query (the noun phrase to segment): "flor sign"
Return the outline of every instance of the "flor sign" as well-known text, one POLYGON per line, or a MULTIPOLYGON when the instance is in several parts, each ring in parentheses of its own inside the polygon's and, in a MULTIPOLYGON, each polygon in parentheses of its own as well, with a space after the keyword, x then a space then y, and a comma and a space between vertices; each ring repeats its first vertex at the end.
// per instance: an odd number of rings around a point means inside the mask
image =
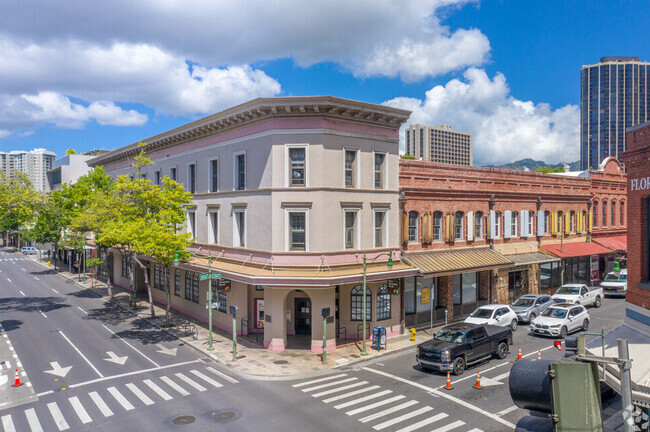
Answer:
POLYGON ((642 178, 632 179, 630 181, 631 191, 640 190, 645 190, 650 189, 650 177, 646 177, 642 178))

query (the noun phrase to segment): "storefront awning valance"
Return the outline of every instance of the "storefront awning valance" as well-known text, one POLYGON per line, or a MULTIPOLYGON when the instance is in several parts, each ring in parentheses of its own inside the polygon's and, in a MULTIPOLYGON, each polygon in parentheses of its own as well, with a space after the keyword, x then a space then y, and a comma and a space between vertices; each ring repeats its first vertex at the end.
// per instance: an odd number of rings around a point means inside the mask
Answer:
POLYGON ((439 276, 457 273, 475 271, 479 271, 513 266, 513 261, 489 248, 470 248, 466 249, 408 253, 403 257, 404 261, 414 267, 418 268, 422 276, 439 276))
POLYGON ((593 255, 608 254, 613 251, 593 242, 579 242, 577 243, 565 243, 563 244, 559 243, 542 245, 540 248, 545 251, 561 258, 585 256, 593 255))
POLYGON ((515 266, 519 266, 535 264, 539 264, 551 262, 558 262, 561 260, 558 257, 541 252, 531 252, 529 253, 524 253, 508 255, 504 256, 512 261, 513 261, 515 266))
POLYGON ((592 241, 598 244, 615 251, 627 251, 627 235, 619 235, 621 236, 616 236, 597 238, 592 238, 592 241))

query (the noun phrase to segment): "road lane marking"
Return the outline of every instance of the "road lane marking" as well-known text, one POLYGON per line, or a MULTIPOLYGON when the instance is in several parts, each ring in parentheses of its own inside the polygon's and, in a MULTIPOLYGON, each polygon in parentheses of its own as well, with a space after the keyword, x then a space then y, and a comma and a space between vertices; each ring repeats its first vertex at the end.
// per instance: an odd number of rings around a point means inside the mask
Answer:
POLYGON ((126 386, 132 393, 146 405, 153 405, 154 403, 153 401, 136 386, 132 383, 127 383, 126 386))
POLYGON ((156 393, 165 400, 170 400, 174 398, 171 396, 152 381, 149 379, 142 381, 148 386, 156 393))
POLYGON ((411 400, 402 404, 388 408, 384 410, 360 419, 359 421, 362 423, 366 423, 368 422, 385 416, 405 409, 411 406, 418 404, 419 402, 415 400, 411 400))
POLYGON ((206 367, 206 369, 215 374, 225 379, 230 382, 235 384, 239 381, 235 379, 211 367, 206 367))
POLYGON ((447 399, 467 408, 474 411, 482 414, 514 430, 516 425, 490 412, 484 410, 463 400, 445 393, 435 388, 423 385, 413 381, 396 376, 377 370, 365 367, 362 367, 363 370, 387 377, 413 386, 447 399))
POLYGON ((68 430, 69 426, 55 401, 47 404, 47 406, 59 430, 59 431, 68 430))
POLYGON ((56 289, 52 288, 51 287, 52 291, 53 291, 58 294, 59 293, 56 289))
POLYGON ((370 410, 384 405, 389 404, 398 400, 404 399, 407 396, 399 395, 394 397, 368 405, 346 412, 346 414, 350 416, 370 410))
POLYGON ((110 376, 96 379, 74 384, 68 386, 68 388, 74 388, 96 383, 99 382, 115 379, 133 375, 139 374, 171 368, 200 362, 200 360, 194 360, 190 361, 163 366, 155 368, 152 368, 129 372, 117 375, 110 376))
POLYGON ((209 377, 200 372, 196 370, 191 370, 190 372, 196 376, 202 379, 217 388, 223 387, 223 385, 209 377))
POLYGON ((352 400, 338 405, 334 406, 335 409, 340 409, 368 401, 369 400, 375 399, 393 392, 390 390, 385 390, 380 392, 373 394, 357 399, 352 400))
POLYGON ((114 414, 97 392, 90 392, 89 395, 101 412, 105 417, 108 417, 114 415, 114 414))
POLYGON ((292 387, 296 388, 312 384, 330 380, 348 376, 346 375, 348 374, 338 374, 340 375, 335 375, 310 381, 304 382, 297 384, 292 385, 292 387))
POLYGON ((467 432, 484 432, 481 429, 475 428, 469 431, 467 432))
POLYGON ((174 375, 197 390, 201 392, 206 391, 207 389, 181 373, 177 373, 174 375))
POLYGON ((54 393, 53 389, 48 391, 42 392, 37 394, 37 398, 38 396, 40 399, 40 397, 54 393))
POLYGON ((11 279, 7 278, 8 282, 11 283, 12 282, 11 279))
POLYGON ((89 313, 87 312, 83 309, 81 307, 77 306, 77 308, 85 314, 87 315, 89 313))
POLYGON ((398 432, 411 432, 417 429, 421 428, 444 418, 448 417, 448 414, 444 413, 440 413, 432 417, 427 418, 419 422, 412 424, 397 431, 398 432))
POLYGON ((20 295, 26 296, 24 292, 22 291, 18 291, 22 294, 20 295))
POLYGON ((16 432, 13 421, 12 420, 11 415, 6 415, 1 417, 3 427, 5 432, 16 432))
POLYGON ((26 271, 24 267, 23 269, 21 266, 21 270, 24 271, 26 271))
POLYGON ((368 382, 366 381, 359 381, 349 385, 332 389, 327 390, 317 393, 312 394, 311 396, 316 398, 319 397, 346 390, 368 384, 368 382))
POLYGON ((82 423, 85 424, 91 422, 92 420, 83 406, 76 396, 68 399, 74 410, 77 415, 82 423))
POLYGON ((187 396, 191 393, 188 392, 166 376, 161 376, 160 379, 183 396, 187 396))
POLYGON ((441 427, 436 429, 436 432, 447 432, 453 429, 455 429, 465 424, 462 420, 458 420, 454 422, 441 427))
POLYGON ((34 279, 38 281, 40 279, 38 277, 34 276, 34 279))
POLYGON ((497 413, 498 416, 502 416, 518 409, 518 407, 516 406, 512 406, 510 407, 505 409, 497 413))
POLYGON ((119 336, 109 328, 105 325, 102 324, 103 327, 135 351, 146 359, 157 367, 160 367, 160 365, 156 363, 156 362, 152 360, 140 351, 128 342, 119 336))
POLYGON ((387 427, 391 426, 419 415, 432 410, 431 406, 426 406, 419 409, 397 417, 374 426, 373 425, 373 429, 377 430, 381 430, 387 427))
POLYGON ((358 378, 354 377, 350 378, 348 378, 324 384, 321 384, 316 386, 303 389, 301 390, 304 392, 309 392, 314 390, 318 390, 324 388, 331 387, 336 385, 345 383, 358 380, 358 378))
POLYGON ((324 403, 329 403, 356 395, 360 394, 380 388, 381 387, 377 385, 373 385, 373 386, 368 387, 358 390, 350 392, 323 400, 324 403))
POLYGON ((110 387, 106 389, 111 393, 111 394, 124 409, 128 411, 134 409, 134 407, 118 390, 114 387, 110 387))
POLYGON ((103 378, 105 376, 101 374, 101 373, 77 347, 68 338, 61 330, 58 330, 59 332, 66 340, 77 352, 91 367, 99 376, 103 378))
POLYGON ((47 317, 40 309, 39 312, 44 318, 48 318, 47 317))
POLYGON ((32 432, 43 432, 43 429, 39 421, 34 408, 30 408, 30 409, 25 410, 25 415, 27 419, 29 425, 32 432))

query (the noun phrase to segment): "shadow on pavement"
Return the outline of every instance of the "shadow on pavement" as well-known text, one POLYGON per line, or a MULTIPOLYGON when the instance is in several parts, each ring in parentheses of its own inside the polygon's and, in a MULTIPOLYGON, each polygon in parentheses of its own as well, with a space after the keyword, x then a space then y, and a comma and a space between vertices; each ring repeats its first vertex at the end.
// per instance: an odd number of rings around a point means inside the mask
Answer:
POLYGON ((0 322, 6 332, 17 329, 18 328, 23 324, 23 321, 19 320, 4 320, 0 322))
POLYGON ((72 296, 79 298, 96 298, 99 296, 95 293, 94 293, 92 289, 81 289, 81 290, 68 293, 67 294, 67 295, 72 296))
POLYGON ((109 302, 98 308, 88 310, 85 319, 98 320, 108 324, 115 325, 123 323, 133 318, 133 313, 130 311, 114 303, 109 302))
POLYGON ((56 274, 57 272, 53 270, 49 269, 44 269, 46 270, 34 271, 33 271, 28 272, 32 275, 47 275, 56 274))
POLYGON ((65 299, 58 297, 13 297, 0 299, 0 313, 12 311, 27 312, 46 312, 68 307, 69 309, 70 305, 64 303, 65 299))

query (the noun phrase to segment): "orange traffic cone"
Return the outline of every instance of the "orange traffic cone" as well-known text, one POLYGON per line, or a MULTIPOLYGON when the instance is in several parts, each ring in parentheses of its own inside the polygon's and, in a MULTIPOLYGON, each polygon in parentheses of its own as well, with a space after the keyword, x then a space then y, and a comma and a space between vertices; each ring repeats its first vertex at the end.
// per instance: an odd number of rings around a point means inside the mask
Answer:
POLYGON ((518 349, 518 355, 517 360, 518 360, 522 359, 522 355, 521 346, 519 346, 518 349))
POLYGON ((20 381, 18 370, 19 369, 15 369, 15 381, 13 385, 13 387, 18 387, 22 385, 22 383, 20 381))
POLYGON ((451 390, 454 388, 451 385, 450 374, 449 370, 447 374, 446 386, 443 388, 446 390, 451 390))
POLYGON ((476 389, 482 389, 480 381, 480 371, 477 371, 476 382, 475 386, 473 387, 476 389))
POLYGON ((538 350, 538 354, 537 359, 540 360, 541 360, 541 350, 538 350))

